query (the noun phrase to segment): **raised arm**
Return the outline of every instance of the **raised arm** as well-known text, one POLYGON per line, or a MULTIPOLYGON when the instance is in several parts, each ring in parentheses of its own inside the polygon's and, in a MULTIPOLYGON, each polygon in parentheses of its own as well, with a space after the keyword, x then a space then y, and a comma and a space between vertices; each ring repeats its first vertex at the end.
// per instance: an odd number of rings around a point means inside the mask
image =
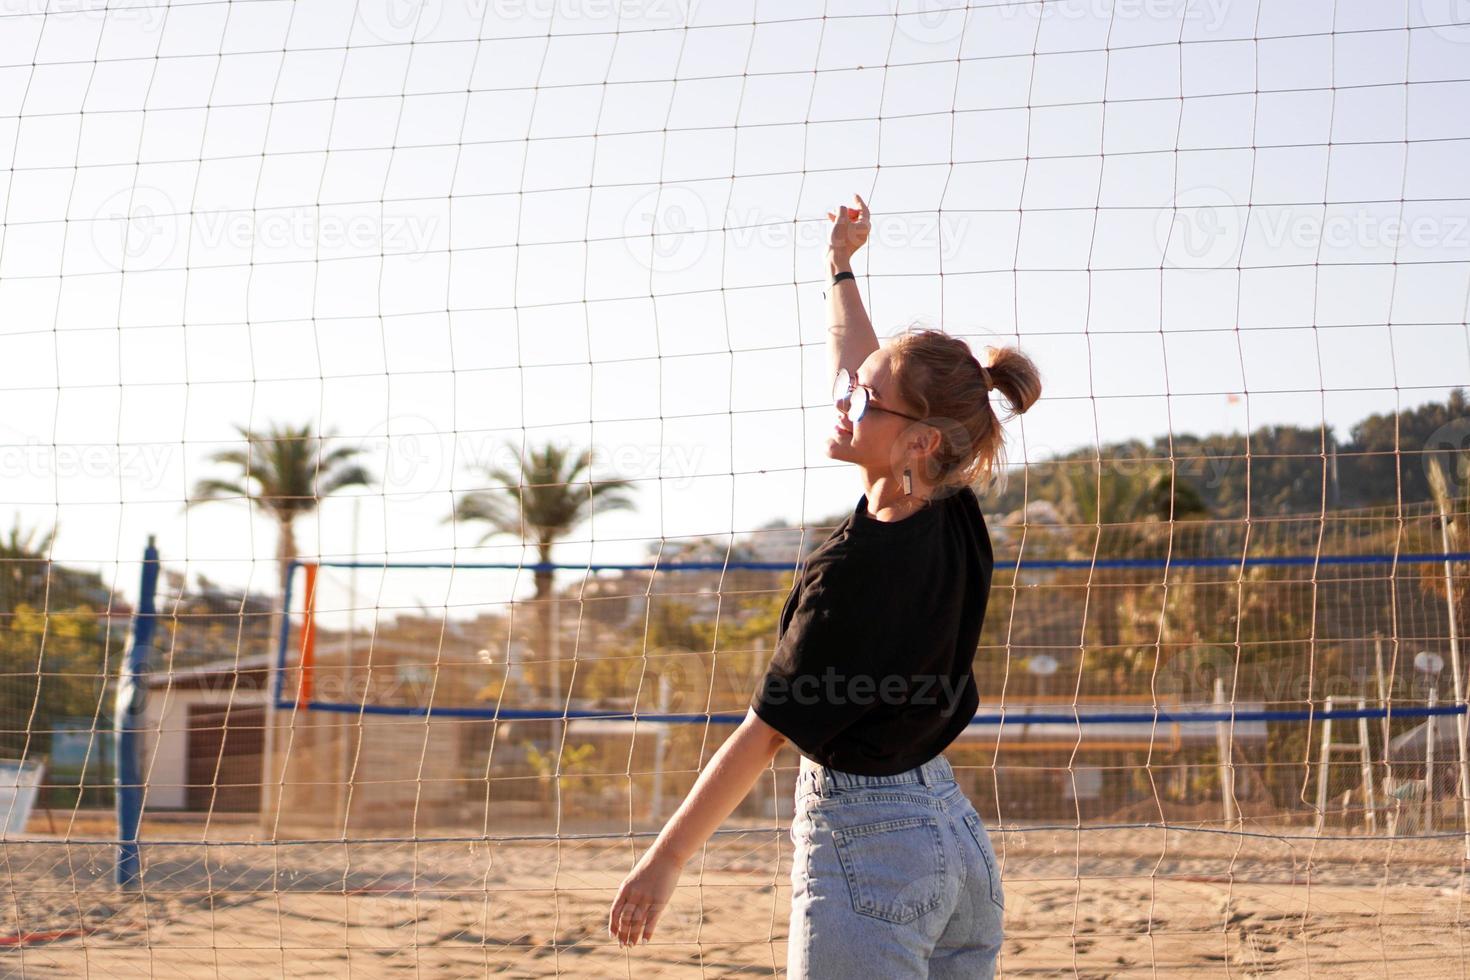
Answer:
MULTIPOLYGON (((856 374, 858 366, 880 345, 864 306, 857 282, 851 278, 827 288, 828 325, 829 380, 835 377, 840 368, 845 367, 856 374)), ((850 272, 852 255, 867 241, 870 228, 870 211, 862 198, 855 194, 856 209, 840 205, 836 214, 828 212, 832 225, 826 259, 828 279, 839 272, 850 272)))
POLYGON ((697 853, 748 793, 761 774, 768 770, 779 749, 786 743, 785 737, 762 719, 749 708, 745 719, 715 752, 674 814, 669 818, 661 832, 621 884, 609 914, 609 933, 617 938, 620 946, 648 940, 668 903, 685 864, 697 853))

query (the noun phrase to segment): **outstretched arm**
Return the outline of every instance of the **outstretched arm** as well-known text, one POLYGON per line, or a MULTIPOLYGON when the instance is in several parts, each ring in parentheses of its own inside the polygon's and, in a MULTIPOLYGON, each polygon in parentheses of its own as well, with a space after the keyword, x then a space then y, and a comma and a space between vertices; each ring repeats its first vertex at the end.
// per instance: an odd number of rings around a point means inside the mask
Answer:
MULTIPOLYGON (((856 375, 858 367, 879 345, 855 280, 847 279, 827 289, 828 325, 829 379, 835 377, 844 366, 856 375)), ((855 194, 856 209, 840 206, 836 214, 829 212, 828 217, 833 221, 827 253, 827 279, 839 272, 851 271, 851 257, 866 242, 870 228, 870 215, 868 207, 861 197, 855 194)))
POLYGON ((649 939, 671 896, 684 865, 705 843, 743 799, 786 741, 784 737, 750 709, 734 733, 723 743, 700 774, 690 792, 621 885, 610 911, 609 931, 623 945, 649 939))

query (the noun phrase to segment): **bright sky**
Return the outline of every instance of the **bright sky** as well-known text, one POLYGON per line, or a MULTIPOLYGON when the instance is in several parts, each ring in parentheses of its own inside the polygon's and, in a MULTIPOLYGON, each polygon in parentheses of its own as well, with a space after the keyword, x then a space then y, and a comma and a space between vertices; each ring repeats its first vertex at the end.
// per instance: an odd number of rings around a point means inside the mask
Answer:
MULTIPOLYGON (((639 510, 609 514, 557 550, 558 561, 642 561, 657 540, 821 519, 853 506, 862 487, 854 470, 828 460, 822 251, 827 210, 861 192, 875 210, 873 239, 857 265, 880 337, 918 318, 982 345, 1020 343, 1043 369, 1044 400, 1009 428, 1013 462, 1124 438, 1327 421, 1343 436, 1362 416, 1440 399, 1470 379, 1469 26, 1454 0, 1256 3, 1156 0, 912 5, 581 0, 189 3, 43 14, 41 0, 0 7, 0 164, 9 163, 0 262, 0 452, 5 508, 30 528, 60 523, 56 559, 113 567, 130 598, 146 535, 155 533, 164 559, 225 582, 272 588, 275 529, 232 503, 181 513, 178 504, 239 426, 311 420, 364 448, 386 483, 363 500, 357 544, 346 496, 297 528, 304 554, 515 562, 519 548, 472 549, 480 530, 444 525, 453 494, 482 485, 471 464, 495 458, 507 439, 593 446, 599 476, 639 480, 639 510)), ((493 599, 530 591, 524 574, 493 599)))

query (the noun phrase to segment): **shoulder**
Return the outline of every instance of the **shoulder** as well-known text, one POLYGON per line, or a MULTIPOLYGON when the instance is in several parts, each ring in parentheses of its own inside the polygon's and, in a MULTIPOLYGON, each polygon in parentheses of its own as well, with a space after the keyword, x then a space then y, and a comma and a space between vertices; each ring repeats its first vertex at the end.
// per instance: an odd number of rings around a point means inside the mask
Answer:
POLYGON ((839 589, 845 592, 859 590, 876 578, 874 573, 880 568, 878 555, 872 550, 851 539, 847 539, 810 556, 800 576, 803 592, 839 589))
POLYGON ((972 507, 978 510, 979 506, 978 496, 972 484, 964 484, 950 494, 946 499, 951 505, 967 507, 972 507))
POLYGON ((949 508, 950 520, 957 526, 964 529, 963 534, 971 540, 982 561, 988 563, 993 561, 993 554, 987 522, 982 511, 977 493, 972 485, 965 485, 946 499, 945 504, 949 508))
POLYGON ((966 484, 949 491, 940 499, 939 505, 949 521, 957 520, 975 522, 983 520, 978 496, 973 486, 966 484))

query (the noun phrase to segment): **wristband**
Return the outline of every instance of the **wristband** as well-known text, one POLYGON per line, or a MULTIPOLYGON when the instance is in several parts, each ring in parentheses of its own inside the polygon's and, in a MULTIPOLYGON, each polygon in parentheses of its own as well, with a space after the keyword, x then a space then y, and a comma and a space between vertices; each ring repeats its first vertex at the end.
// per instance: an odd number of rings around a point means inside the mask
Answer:
POLYGON ((834 275, 832 279, 832 285, 835 285, 845 279, 855 279, 856 278, 853 272, 849 271, 841 271, 834 275))

